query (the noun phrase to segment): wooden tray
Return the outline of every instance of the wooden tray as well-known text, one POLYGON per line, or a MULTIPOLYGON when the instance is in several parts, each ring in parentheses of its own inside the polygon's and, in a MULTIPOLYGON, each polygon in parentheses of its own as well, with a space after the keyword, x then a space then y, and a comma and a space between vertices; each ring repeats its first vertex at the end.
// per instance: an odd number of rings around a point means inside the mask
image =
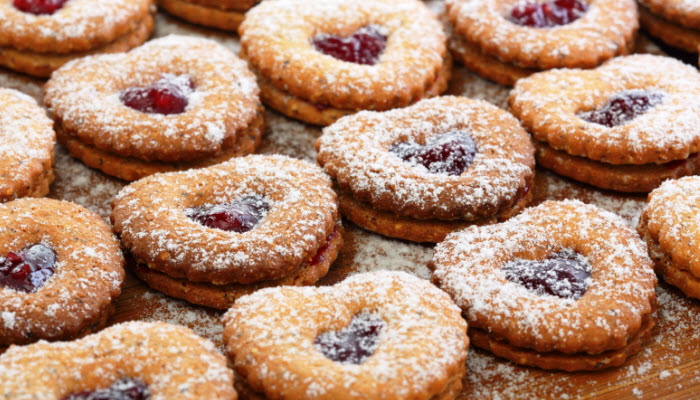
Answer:
MULTIPOLYGON (((659 398, 680 399, 700 398, 700 302, 686 298, 677 290, 663 283, 658 289, 660 307, 653 340, 623 367, 595 373, 563 373, 520 367, 475 349, 470 350, 462 399, 550 399, 655 399, 659 398)), ((346 244, 328 276, 320 284, 334 283, 351 274, 380 269, 404 270, 429 279, 429 272, 425 266, 432 254, 432 246, 388 239, 357 228, 347 222, 346 244)), ((188 326, 221 346, 222 327, 219 321, 222 312, 195 306, 159 294, 129 274, 111 323, 133 320, 159 320, 188 326)), ((59 145, 56 157, 56 179, 49 197, 68 200, 84 205, 108 220, 110 199, 126 184, 86 167, 72 158, 59 145)), ((617 213, 634 227, 645 202, 645 196, 625 196, 593 189, 561 178, 545 170, 538 170, 534 204, 550 199, 576 198, 617 213)), ((288 119, 269 110, 265 119, 268 127, 260 153, 279 153, 312 161, 316 158, 313 144, 321 130, 288 119)), ((457 66, 448 93, 484 99, 502 107, 509 90, 485 81, 457 66)), ((155 37, 175 33, 202 36, 219 41, 237 52, 240 45, 236 36, 198 28, 159 13, 155 37)), ((0 69, 0 86, 16 88, 41 100, 42 82, 0 69)), ((652 45, 642 39, 641 48, 645 51, 659 51, 652 45)), ((440 1, 429 1, 430 6, 436 10, 442 7, 440 1)))

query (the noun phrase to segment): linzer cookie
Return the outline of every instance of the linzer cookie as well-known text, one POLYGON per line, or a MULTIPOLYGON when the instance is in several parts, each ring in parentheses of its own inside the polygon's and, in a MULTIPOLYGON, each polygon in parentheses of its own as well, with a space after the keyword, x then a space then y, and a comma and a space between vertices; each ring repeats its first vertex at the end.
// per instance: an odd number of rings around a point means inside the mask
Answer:
POLYGON ((569 371, 596 370, 620 365, 639 350, 650 337, 654 322, 652 314, 656 307, 656 277, 643 241, 620 217, 577 201, 547 201, 501 224, 470 228, 454 233, 436 247, 432 261, 433 281, 449 294, 466 315, 472 344, 518 364, 569 371))
POLYGON ((354 276, 332 287, 304 288, 285 287, 266 289, 240 299, 224 316, 224 340, 236 371, 242 379, 235 380, 243 399, 374 400, 413 399, 417 400, 454 399, 459 395, 465 373, 468 341, 465 322, 448 296, 428 282, 402 272, 381 271, 354 276))
MULTIPOLYGON (((111 302, 119 296, 124 278, 123 259, 118 241, 100 217, 77 204, 49 199, 20 199, 0 205, 0 346, 29 343, 40 339, 55 340, 65 340, 93 332, 104 327, 113 307, 111 302)), ((0 393, 6 398, 23 398, 8 396, 6 390, 9 383, 6 379, 0 378, 3 383, 0 393)))
POLYGON ((231 31, 236 31, 244 19, 246 11, 256 5, 261 0, 157 0, 158 5, 170 14, 183 19, 194 24, 231 31))
POLYGON ((148 43, 125 54, 92 56, 72 62, 55 72, 45 87, 45 102, 55 120, 58 138, 71 154, 89 166, 125 180, 134 180, 159 172, 181 170, 212 165, 234 157, 252 153, 258 146, 263 129, 263 109, 259 101, 259 90, 254 77, 243 61, 221 45, 206 39, 171 35, 148 43))
POLYGON ((507 86, 512 86, 518 79, 537 71, 555 68, 592 68, 613 57, 629 53, 633 45, 638 27, 638 15, 636 3, 631 0, 446 0, 448 30, 451 30, 450 50, 467 68, 486 78, 507 86))
POLYGON ((150 0, 13 0, 0 1, 0 65, 24 73, 41 77, 49 77, 54 70, 71 60, 97 53, 113 53, 126 51, 143 43, 153 31, 155 8, 150 0))
POLYGON ((53 168, 54 158, 55 137, 52 121, 48 118, 44 109, 39 106, 35 100, 28 96, 15 90, 0 88, 0 156, 0 203, 20 197, 40 197, 46 195, 49 191, 49 186, 54 178, 53 168))
POLYGON ((162 323, 128 322, 108 328, 101 332, 73 342, 51 343, 42 342, 22 347, 12 347, 0 357, 0 380, 3 384, 0 394, 5 399, 86 400, 109 399, 138 400, 161 399, 202 400, 237 400, 237 394, 233 386, 233 373, 226 365, 226 361, 211 342, 198 336, 188 328, 162 323))
POLYGON ((516 119, 506 112, 484 101, 447 96, 425 100, 406 108, 384 112, 363 112, 343 118, 325 129, 316 144, 319 162, 337 183, 342 214, 361 227, 388 236, 420 242, 439 242, 450 232, 472 224, 484 224, 506 219, 522 210, 531 198, 534 179, 534 149, 528 136, 516 119))
POLYGON ((451 60, 446 49, 445 36, 438 20, 422 2, 415 0, 367 0, 359 2, 349 2, 342 0, 317 1, 313 0, 283 0, 264 2, 250 10, 239 30, 241 37, 241 55, 248 60, 253 70, 258 74, 263 102, 290 117, 318 125, 329 125, 342 116, 361 110, 386 110, 408 105, 422 98, 437 96, 446 89, 451 70, 451 60))
POLYGON ((700 173, 700 74, 697 69, 670 58, 650 55, 634 55, 615 59, 594 70, 564 69, 539 73, 518 82, 507 100, 512 112, 532 134, 536 142, 538 164, 570 178, 602 188, 626 192, 648 192, 660 185, 664 180, 700 173))
POLYGON ((640 10, 640 24, 650 34, 668 45, 690 53, 698 53, 700 45, 700 1, 696 0, 638 0, 642 6, 640 10))
POLYGON ((204 169, 155 175, 129 185, 120 192, 113 203, 112 222, 124 245, 138 264, 134 272, 152 287, 174 297, 216 308, 228 308, 237 298, 266 286, 289 285, 311 285, 324 276, 335 259, 342 244, 342 233, 336 199, 329 180, 318 167, 302 161, 280 156, 247 156, 204 169))
POLYGON ((656 269, 666 282, 679 288, 688 296, 700 299, 700 177, 687 177, 672 181, 668 181, 649 194, 649 203, 644 210, 640 219, 637 229, 647 243, 650 255, 656 265, 656 269))

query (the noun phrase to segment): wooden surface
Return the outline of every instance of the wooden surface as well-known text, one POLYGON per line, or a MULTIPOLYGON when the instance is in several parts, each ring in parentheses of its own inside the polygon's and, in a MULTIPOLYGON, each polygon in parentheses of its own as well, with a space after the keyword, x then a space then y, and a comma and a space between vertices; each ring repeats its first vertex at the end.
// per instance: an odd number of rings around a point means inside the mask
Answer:
MULTIPOLYGON (((681 399, 700 398, 700 302, 686 298, 678 291, 662 283, 658 290, 660 307, 652 341, 624 367, 593 373, 569 373, 551 372, 516 366, 478 350, 470 350, 464 393, 460 398, 527 399, 681 399)), ((430 278, 425 265, 432 255, 432 246, 392 240, 359 229, 346 222, 346 244, 328 276, 320 284, 328 284, 342 280, 346 275, 378 269, 404 270, 425 278, 430 278)), ((186 325, 221 346, 220 311, 206 309, 169 298, 151 290, 129 274, 111 323, 137 319, 166 321, 186 325)), ((77 202, 108 218, 110 199, 125 183, 84 167, 59 147, 57 151, 56 181, 52 187, 51 197, 77 202)), ((597 190, 565 180, 543 170, 538 170, 534 204, 547 199, 577 198, 617 213, 634 226, 645 203, 645 196, 623 196, 597 190)), ((313 141, 320 135, 320 130, 287 119, 269 111, 266 117, 268 127, 261 151, 265 153, 280 153, 310 160, 314 159, 313 141)), ((486 82, 457 66, 448 93, 485 99, 503 107, 508 89, 486 82)), ((160 14, 158 18, 156 36, 177 33, 200 35, 220 41, 233 50, 238 51, 237 37, 194 27, 160 14)), ((0 86, 16 88, 40 99, 42 81, 28 78, 0 69, 0 86)), ((643 51, 655 51, 654 46, 642 42, 643 51)), ((439 2, 433 0, 430 7, 440 8, 439 2)))

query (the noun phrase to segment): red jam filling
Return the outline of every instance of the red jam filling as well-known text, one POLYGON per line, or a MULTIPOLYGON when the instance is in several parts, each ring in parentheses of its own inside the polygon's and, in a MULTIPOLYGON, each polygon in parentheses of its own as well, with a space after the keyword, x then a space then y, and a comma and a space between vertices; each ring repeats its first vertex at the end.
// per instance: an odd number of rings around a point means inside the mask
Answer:
POLYGON ((121 92, 120 97, 121 102, 129 107, 145 113, 155 113, 167 115, 183 113, 188 104, 189 95, 194 91, 194 85, 189 76, 185 75, 176 76, 168 74, 150 86, 142 87, 131 87, 121 92))
POLYGON ((312 43, 316 50, 322 53, 343 61, 366 65, 375 65, 379 57, 386 47, 387 36, 381 33, 379 27, 372 25, 368 25, 358 30, 348 37, 342 37, 334 35, 324 34, 317 35, 312 39, 312 43))
POLYGON ((19 10, 23 12, 29 13, 37 15, 49 15, 54 13, 63 7, 68 0, 13 0, 13 6, 19 10))
POLYGON ((334 239, 340 234, 336 226, 333 231, 327 236, 326 241, 318 250, 316 254, 311 259, 308 264, 312 266, 317 265, 325 261, 328 255, 328 251, 334 239))
POLYGON ((506 279, 512 282, 517 283, 540 295, 547 294, 561 298, 577 300, 585 294, 588 285, 587 281, 591 274, 589 264, 584 256, 570 249, 564 249, 543 260, 535 260, 515 259, 505 264, 502 268, 505 274, 506 279))
POLYGON ((124 378, 116 382, 108 388, 95 390, 87 390, 71 394, 62 400, 148 400, 150 397, 150 392, 148 386, 142 381, 128 378, 124 378))
POLYGON ((552 0, 547 2, 524 1, 520 2, 511 10, 510 21, 518 25, 536 28, 547 28, 564 25, 571 23, 582 17, 588 11, 588 5, 584 2, 580 0, 552 0))
POLYGON ((422 165, 431 173, 453 175, 460 175, 471 165, 477 152, 477 147, 475 141, 465 132, 457 131, 431 137, 425 145, 412 142, 399 143, 392 146, 389 151, 393 153, 403 160, 415 166, 422 165))
POLYGON ((4 287, 27 293, 36 291, 54 274, 56 258, 55 252, 49 247, 40 243, 31 245, 18 253, 10 252, 0 264, 0 287, 4 287))
POLYGON ((599 124, 608 127, 615 127, 626 123, 643 114, 650 109, 660 104, 663 100, 663 94, 659 92, 636 90, 631 90, 618 93, 611 97, 608 101, 602 108, 593 111, 578 113, 579 117, 589 122, 599 124))
POLYGON ((207 205, 186 209, 185 213, 188 217, 205 226, 211 228, 240 233, 244 233, 250 231, 259 223, 269 210, 269 204, 261 196, 248 196, 231 203, 221 204, 207 205))
POLYGON ((342 330, 325 332, 316 337, 314 344, 315 348, 326 357, 336 362, 347 364, 362 364, 375 352, 379 342, 379 336, 385 324, 380 316, 367 312, 362 312, 354 317, 348 326, 342 330))

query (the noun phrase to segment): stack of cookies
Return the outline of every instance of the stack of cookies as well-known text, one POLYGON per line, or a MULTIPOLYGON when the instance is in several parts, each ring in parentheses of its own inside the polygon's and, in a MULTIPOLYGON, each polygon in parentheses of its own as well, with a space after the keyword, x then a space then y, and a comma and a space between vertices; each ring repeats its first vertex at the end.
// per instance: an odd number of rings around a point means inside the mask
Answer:
POLYGON ((659 39, 670 46, 691 53, 698 53, 700 46, 700 2, 693 0, 639 0, 640 6, 640 21, 643 28, 651 35, 659 39))
POLYGON ((158 5, 171 14, 194 24, 231 31, 235 31, 244 19, 246 11, 256 5, 261 0, 158 0, 158 5))

